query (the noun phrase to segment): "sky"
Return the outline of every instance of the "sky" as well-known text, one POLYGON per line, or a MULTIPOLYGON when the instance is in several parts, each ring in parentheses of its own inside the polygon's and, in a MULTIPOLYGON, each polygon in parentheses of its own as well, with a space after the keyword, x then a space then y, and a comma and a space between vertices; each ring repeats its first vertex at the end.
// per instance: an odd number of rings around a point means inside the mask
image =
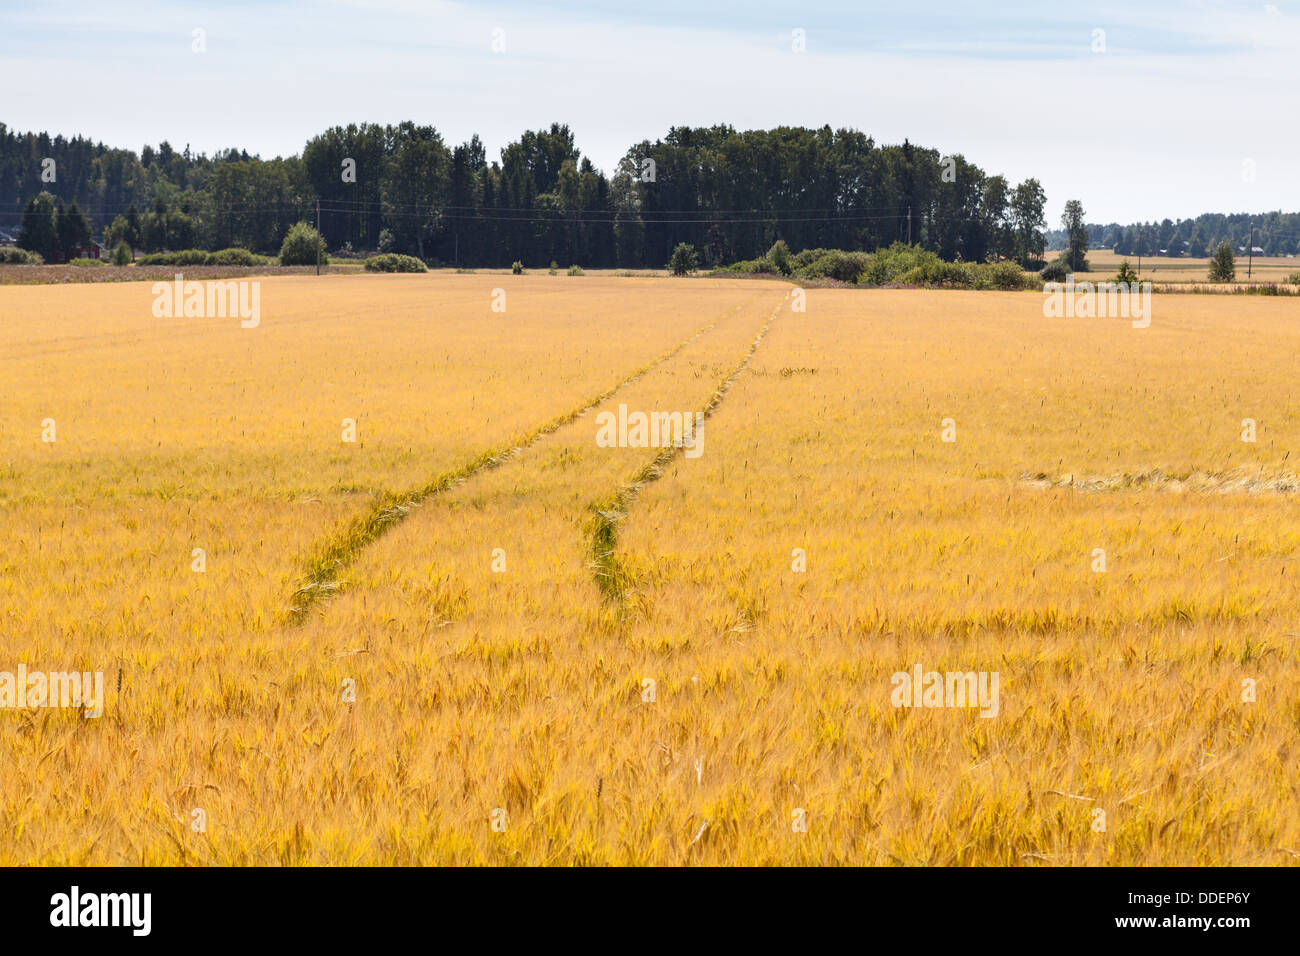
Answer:
POLYGON ((198 4, 184 0, 42 1, 0 0, 0 120, 14 130, 83 136, 133 150, 162 141, 206 153, 233 146, 267 157, 299 153, 308 138, 335 124, 412 121, 437 127, 450 145, 480 134, 491 158, 523 131, 566 122, 583 152, 608 173, 633 143, 660 138, 673 126, 727 124, 741 130, 789 125, 859 129, 882 143, 912 142, 955 153, 1014 182, 1037 176, 1048 194, 1049 225, 1055 225, 1066 199, 1081 199, 1090 222, 1178 219, 1206 212, 1300 211, 1300 0, 1124 3, 916 0, 836 2, 575 0, 481 3, 404 0, 238 0, 198 4))

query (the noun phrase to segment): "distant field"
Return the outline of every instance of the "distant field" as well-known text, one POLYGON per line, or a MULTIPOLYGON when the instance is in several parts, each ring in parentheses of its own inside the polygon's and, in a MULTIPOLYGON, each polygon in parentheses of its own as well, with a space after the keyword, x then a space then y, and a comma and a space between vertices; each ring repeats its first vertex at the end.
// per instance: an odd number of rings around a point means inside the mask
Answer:
POLYGON ((103 719, 49 711, 0 711, 1 863, 1081 864, 1294 864, 1300 861, 1300 794, 1295 773, 1300 715, 1300 557, 1296 308, 1290 299, 1159 294, 1146 330, 1119 319, 1044 319, 1040 293, 807 290, 776 281, 569 276, 529 273, 264 277, 258 328, 227 318, 155 319, 147 284, 0 287, 0 612, 10 667, 104 670, 109 690, 103 719), (998 673, 998 712, 894 707, 891 677, 914 670, 998 673), (596 416, 629 410, 709 412, 699 450, 599 446, 596 416))
MULTIPOLYGON (((315 275, 315 266, 292 266, 284 267, 276 265, 247 267, 241 266, 135 266, 117 267, 106 264, 97 266, 78 266, 63 264, 34 266, 0 265, 0 286, 11 285, 111 283, 170 280, 179 272, 191 279, 206 280, 252 276, 264 276, 315 275)), ((345 266, 339 269, 329 269, 323 271, 337 273, 354 271, 345 266)))
MULTIPOLYGON (((77 266, 64 264, 33 266, 0 265, 0 285, 104 283, 131 281, 158 281, 172 278, 178 271, 188 278, 206 280, 232 277, 261 276, 316 275, 315 266, 139 266, 116 267, 106 264, 99 266, 77 266)), ((322 275, 338 276, 364 274, 364 259, 335 259, 322 267, 322 275)), ((664 278, 667 271, 660 269, 620 269, 586 270, 583 275, 596 277, 607 276, 650 278, 664 278)), ((513 270, 506 268, 460 269, 451 266, 433 270, 450 274, 511 275, 513 270)), ((548 268, 526 270, 527 275, 549 275, 548 268)), ((582 277, 568 277, 566 268, 556 272, 575 280, 582 277)))
MULTIPOLYGON (((1141 274, 1143 278, 1155 282, 1179 283, 1190 282, 1208 282, 1209 259, 1154 257, 1142 257, 1141 274)), ((1243 283, 1248 281, 1259 283, 1287 283, 1290 276, 1300 272, 1300 257, 1255 257, 1249 281, 1247 275, 1248 259, 1244 255, 1237 258, 1236 282, 1243 283)), ((1115 273, 1121 261, 1126 260, 1135 268, 1139 265, 1137 256, 1119 256, 1109 250, 1090 250, 1087 255, 1092 272, 1115 273)))

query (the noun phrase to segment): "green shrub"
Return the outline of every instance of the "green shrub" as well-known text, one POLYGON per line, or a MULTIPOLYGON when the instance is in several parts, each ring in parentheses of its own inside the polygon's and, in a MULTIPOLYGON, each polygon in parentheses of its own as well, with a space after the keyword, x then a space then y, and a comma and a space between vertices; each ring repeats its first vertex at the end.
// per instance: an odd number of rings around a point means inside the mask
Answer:
POLYGON ((524 267, 521 261, 517 260, 512 263, 512 273, 516 275, 520 275, 524 274, 524 267))
POLYGON ((849 283, 857 283, 861 281, 872 260, 871 256, 862 252, 843 251, 835 250, 814 261, 809 267, 809 272, 819 272, 826 277, 849 283))
POLYGON ((112 255, 112 261, 115 266, 127 266, 131 261, 132 254, 129 244, 122 240, 116 247, 112 255))
POLYGON ((153 253, 139 257, 138 264, 145 266, 157 265, 174 266, 199 266, 212 264, 211 259, 211 254, 203 250, 195 249, 189 249, 173 252, 153 253))
POLYGON ((848 283, 856 283, 861 282, 872 261, 873 257, 863 252, 832 250, 812 262, 807 270, 811 274, 820 274, 825 277, 848 283))
POLYGON ((172 254, 172 261, 166 264, 173 265, 188 266, 192 265, 199 266, 210 264, 210 254, 204 250, 194 249, 187 249, 172 254))
POLYGON ((792 256, 791 260, 792 268, 796 271, 806 268, 828 250, 821 248, 811 248, 802 250, 792 256))
POLYGON ((1225 241, 1218 246, 1211 260, 1209 268, 1209 281, 1224 282, 1232 282, 1235 278, 1235 257, 1230 244, 1225 241))
POLYGON ((1067 262, 1062 258, 1049 263, 1040 273, 1042 280, 1046 282, 1064 282, 1070 273, 1067 262))
POLYGON ((980 290, 1018 291, 1039 288, 1038 280, 1030 278, 1015 262, 979 263, 947 262, 936 257, 932 258, 927 257, 906 272, 892 279, 890 283, 931 288, 954 288, 980 290))
POLYGON ((69 260, 69 265, 80 267, 95 267, 106 266, 107 263, 97 259, 79 257, 69 260))
POLYGON ((1037 288, 1039 283, 1029 276, 1025 272, 1017 263, 1008 260, 980 266, 976 268, 986 276, 990 288, 998 290, 1015 291, 1037 288))
POLYGON ((575 264, 569 267, 568 272, 568 276, 580 276, 584 275, 583 269, 575 264))
POLYGON ((698 264, 698 256, 696 250, 691 244, 683 242, 678 244, 672 252, 668 266, 669 271, 676 276, 683 276, 696 271, 698 264))
MULTIPOLYGON (((246 249, 238 247, 233 247, 214 252, 192 249, 149 254, 139 257, 138 264, 142 265, 191 266, 249 266, 268 265, 271 260, 267 257, 257 255, 246 249)), ((126 254, 129 262, 129 246, 126 254)), ((119 244, 119 249, 125 244, 119 244)))
POLYGON ((802 278, 829 278, 848 283, 858 283, 872 258, 864 252, 827 249, 813 250, 818 254, 800 268, 797 259, 792 261, 796 275, 802 278))
POLYGON ((548 269, 548 273, 551 275, 558 275, 558 263, 554 260, 552 260, 548 269))
POLYGON ((318 260, 323 264, 329 262, 325 252, 324 241, 313 227, 305 222, 299 222, 291 228, 285 238, 280 251, 280 264, 285 266, 300 265, 315 265, 318 260))
POLYGON ((977 271, 965 264, 945 261, 936 256, 932 259, 925 258, 906 272, 892 277, 889 281, 911 286, 928 287, 970 288, 980 286, 977 271))
POLYGON ((789 247, 785 240, 778 239, 769 250, 765 258, 770 262, 777 272, 783 275, 790 275, 793 270, 789 247))
POLYGON ((1139 277, 1136 271, 1130 264, 1126 258, 1121 263, 1117 275, 1113 281, 1117 283, 1135 283, 1139 281, 1139 277))
POLYGON ((13 265, 44 265, 44 259, 39 253, 14 246, 0 247, 0 264, 13 265))
POLYGON ((1014 262, 980 263, 947 262, 930 250, 899 242, 870 254, 858 251, 818 248, 783 256, 778 242, 763 259, 743 261, 722 267, 721 271, 749 274, 763 273, 790 274, 801 279, 832 279, 843 283, 880 286, 899 285, 932 288, 959 288, 1019 291, 1039 288, 1038 282, 1014 262), (788 272, 783 272, 780 262, 785 261, 788 272))
POLYGON ((232 247, 209 254, 209 264, 225 266, 247 266, 266 265, 269 261, 267 257, 259 256, 244 248, 232 247))
POLYGON ((366 271, 374 272, 403 273, 428 273, 428 267, 418 258, 407 255, 391 253, 377 255, 365 260, 364 267, 366 271))
POLYGON ((940 284, 965 281, 960 277, 964 275, 959 264, 946 263, 936 254, 917 245, 895 242, 889 247, 878 250, 869 256, 860 274, 859 282, 874 285, 887 285, 905 281, 903 277, 916 278, 915 270, 920 269, 924 284, 940 284), (958 265, 956 271, 944 267, 958 265))
POLYGON ((1294 272, 1289 275, 1287 281, 1289 284, 1293 284, 1300 285, 1300 272, 1294 272))
POLYGON ((776 274, 776 268, 768 259, 745 260, 739 261, 730 265, 721 266, 717 271, 745 274, 776 274))

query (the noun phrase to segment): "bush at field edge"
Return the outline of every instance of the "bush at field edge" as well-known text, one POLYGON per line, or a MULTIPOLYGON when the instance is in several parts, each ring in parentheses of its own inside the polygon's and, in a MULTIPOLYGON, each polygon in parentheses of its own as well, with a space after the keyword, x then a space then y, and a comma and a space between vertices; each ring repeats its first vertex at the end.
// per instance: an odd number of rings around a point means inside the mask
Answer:
POLYGON ((407 255, 391 253, 385 253, 365 259, 364 270, 371 272, 402 273, 424 273, 428 271, 427 266, 418 258, 407 255))

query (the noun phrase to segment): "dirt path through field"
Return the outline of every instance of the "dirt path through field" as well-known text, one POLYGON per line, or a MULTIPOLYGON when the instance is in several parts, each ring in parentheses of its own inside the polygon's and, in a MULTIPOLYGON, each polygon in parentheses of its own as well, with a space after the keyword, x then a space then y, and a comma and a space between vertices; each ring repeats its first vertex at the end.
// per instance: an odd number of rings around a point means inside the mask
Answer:
MULTIPOLYGON (((352 564, 358 553, 407 516, 412 508, 486 470, 495 468, 518 457, 521 452, 637 382, 649 372, 676 357, 688 346, 713 330, 730 315, 742 311, 759 297, 760 293, 727 310, 649 363, 642 366, 609 388, 565 413, 450 470, 441 473, 419 487, 402 492, 388 492, 378 496, 369 510, 318 544, 306 559, 307 581, 294 595, 288 615, 290 622, 301 623, 316 605, 339 590, 338 575, 352 564)), ((745 359, 719 390, 710 410, 752 354, 771 320, 760 332, 745 359)))

